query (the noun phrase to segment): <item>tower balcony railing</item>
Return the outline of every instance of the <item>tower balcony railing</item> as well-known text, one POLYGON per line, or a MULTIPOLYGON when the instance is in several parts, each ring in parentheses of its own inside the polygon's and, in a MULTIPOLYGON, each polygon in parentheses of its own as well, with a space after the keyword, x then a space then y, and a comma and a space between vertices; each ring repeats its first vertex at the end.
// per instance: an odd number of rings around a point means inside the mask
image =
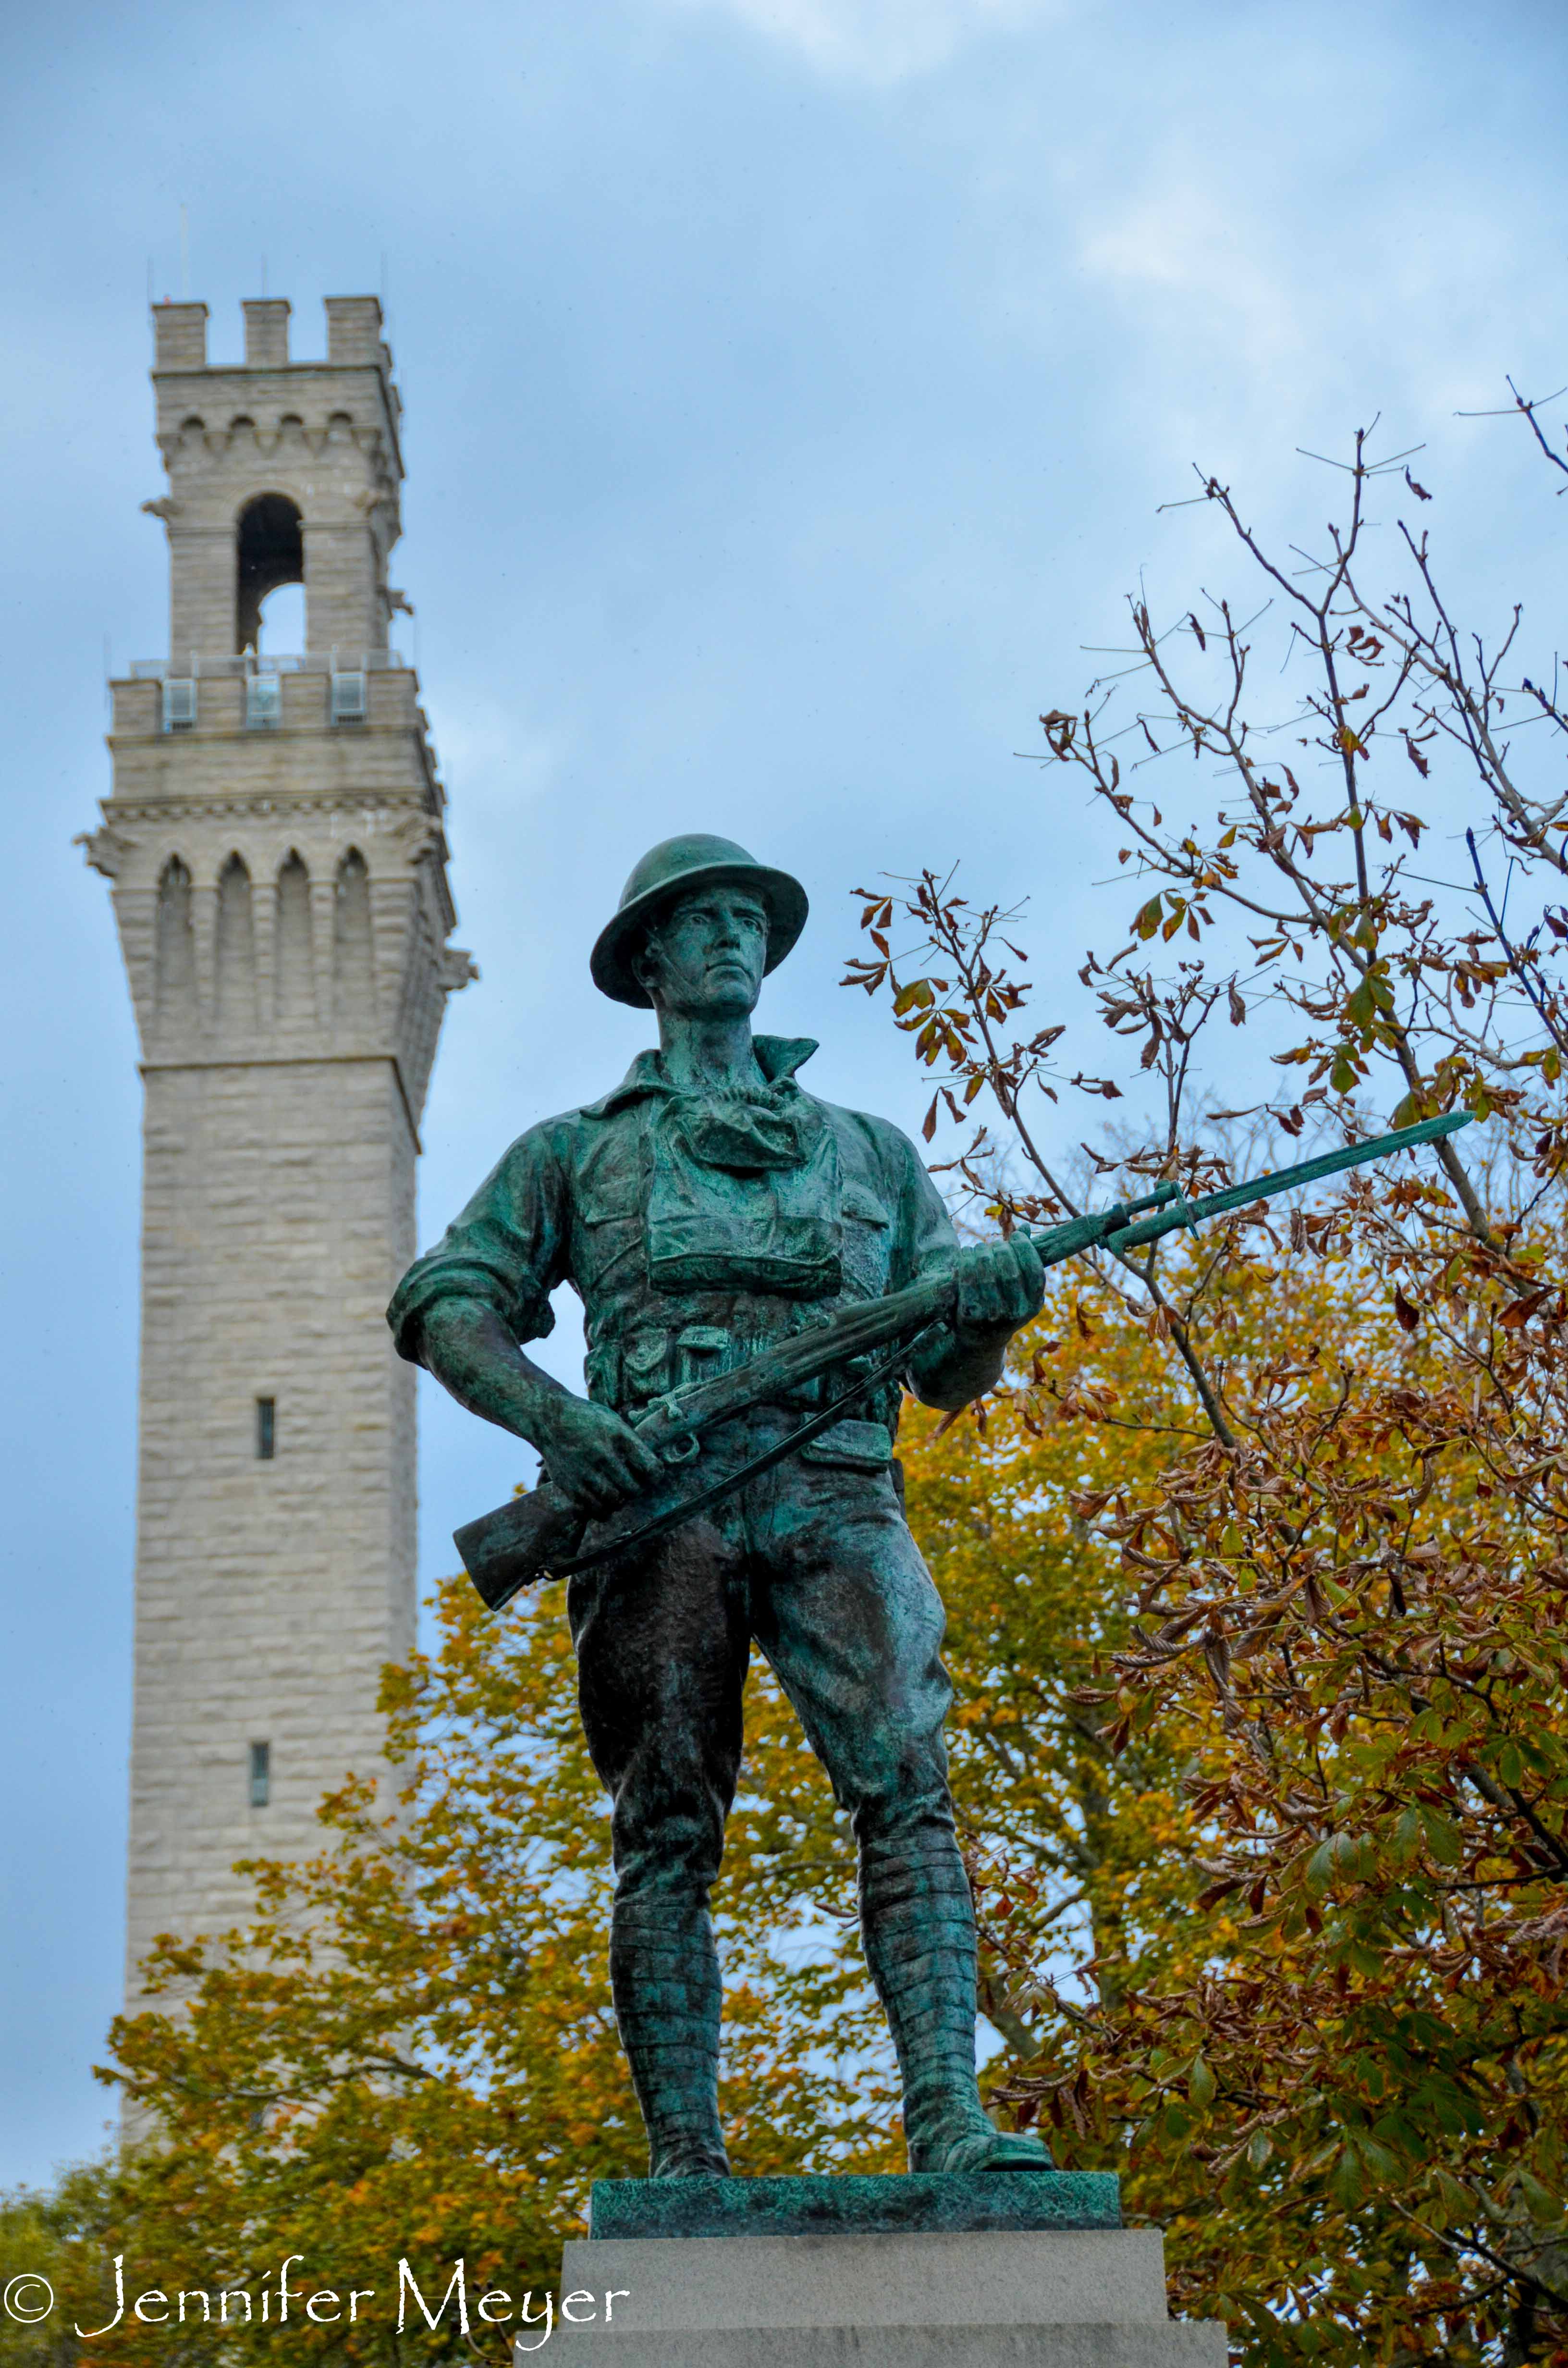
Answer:
POLYGON ((412 671, 412 661, 396 650, 385 648, 364 651, 318 650, 297 654, 259 654, 253 651, 222 654, 182 653, 176 656, 136 660, 131 664, 130 679, 164 681, 173 678, 242 678, 247 675, 325 674, 340 671, 412 671))
POLYGON ((130 677, 132 682, 154 682, 162 686, 161 725, 165 733, 194 730, 200 720, 202 682, 240 685, 243 724, 250 730, 275 729, 283 722, 283 679, 300 676, 324 677, 329 685, 328 721, 335 725, 350 726, 365 723, 369 712, 367 677, 373 673, 413 673, 411 663, 399 652, 388 649, 344 652, 335 649, 292 654, 190 653, 173 657, 132 661, 130 677))

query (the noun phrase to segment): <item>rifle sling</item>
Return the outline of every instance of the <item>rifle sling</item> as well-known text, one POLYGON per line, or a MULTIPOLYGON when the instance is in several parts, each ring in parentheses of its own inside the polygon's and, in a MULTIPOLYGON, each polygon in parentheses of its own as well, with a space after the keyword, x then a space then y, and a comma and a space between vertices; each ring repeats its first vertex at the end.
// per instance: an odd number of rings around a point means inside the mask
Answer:
MULTIPOLYGON (((730 1394, 757 1387, 759 1366, 768 1389, 793 1386, 859 1352, 868 1334, 889 1338, 880 1326, 899 1315, 896 1301, 914 1302, 905 1319, 912 1327, 883 1361, 773 1447, 725 1478, 657 1514, 641 1527, 556 1564, 545 1577, 565 1577, 649 1542, 725 1498, 807 1444, 884 1382, 896 1378, 916 1343, 946 1321, 946 1305, 933 1313, 931 1286, 915 1285, 881 1304, 856 1308, 846 1320, 823 1327, 823 1332, 764 1351, 739 1373, 692 1388, 683 1406, 678 1392, 667 1404, 670 1418, 696 1430, 720 1425, 747 1410, 745 1402, 717 1412, 730 1394)), ((1166 1182, 1143 1198, 1028 1236, 1048 1266, 1096 1248, 1119 1254, 1210 1218, 1416 1144, 1439 1139, 1471 1122, 1471 1112, 1449 1112, 1187 1202, 1166 1182)), ((499 1611, 527 1580, 520 1580, 491 1606, 499 1611)), ((953 1278, 948 1276, 935 1294, 949 1304, 953 1278)))
MULTIPOLYGON (((1140 1224, 1126 1223, 1150 1202, 1128 1204, 1101 1217, 1104 1230, 1080 1247, 1121 1250, 1326 1176, 1449 1133, 1469 1122, 1470 1112, 1452 1112, 1362 1144, 1348 1145, 1291 1168, 1205 1196, 1194 1203, 1177 1202, 1140 1224), (1118 1226, 1104 1222, 1118 1217, 1123 1221, 1118 1226)), ((946 1319, 939 1315, 929 1317, 876 1368, 783 1440, 723 1479, 663 1512, 626 1536, 610 1540, 558 1565, 551 1576, 564 1577, 648 1542, 723 1499, 819 1436, 850 1407, 899 1372, 917 1341, 946 1319)), ((1050 1253, 1051 1236, 1030 1235, 1037 1248, 1050 1253)), ((1148 1200, 1165 1201, 1167 1190, 1163 1185, 1148 1200)), ((1077 1230, 1064 1225, 1058 1234, 1077 1230)))
POLYGON ((549 1577, 560 1579, 646 1543, 727 1497, 814 1440, 884 1383, 896 1378, 917 1344, 944 1319, 929 1318, 888 1357, 778 1442, 704 1489, 659 1513, 633 1531, 599 1542, 592 1549, 553 1565, 549 1577))

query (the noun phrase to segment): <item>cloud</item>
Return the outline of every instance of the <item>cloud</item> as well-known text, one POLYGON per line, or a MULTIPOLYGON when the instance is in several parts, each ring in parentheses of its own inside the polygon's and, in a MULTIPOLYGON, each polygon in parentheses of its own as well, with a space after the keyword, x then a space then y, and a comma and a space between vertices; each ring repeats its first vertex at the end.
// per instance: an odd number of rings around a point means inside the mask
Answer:
POLYGON ((1251 375, 1275 381, 1301 363, 1309 330, 1297 279, 1278 254, 1275 226, 1250 221, 1228 196, 1202 188, 1180 169, 1167 173, 1085 227, 1079 256, 1087 274, 1121 289, 1141 310, 1147 325, 1164 332, 1177 326, 1186 341, 1244 356, 1251 375))
POLYGON ((1355 182, 1344 158, 1350 194, 1302 217, 1247 203, 1248 159, 1206 161, 1173 149, 1127 193, 1080 211, 1075 259, 1087 282, 1121 300, 1129 326, 1156 359, 1166 429, 1207 427, 1210 440, 1227 418, 1270 422, 1391 407, 1421 432, 1500 381, 1502 369, 1540 346, 1530 334, 1527 280, 1510 244, 1532 207, 1528 197, 1507 217, 1488 203, 1464 156, 1373 183, 1355 182))
POLYGON ((883 85, 941 67, 964 45, 988 34, 1036 27, 1063 14, 1065 0, 664 0, 664 5, 710 13, 723 11, 770 40, 793 50, 824 75, 883 85))

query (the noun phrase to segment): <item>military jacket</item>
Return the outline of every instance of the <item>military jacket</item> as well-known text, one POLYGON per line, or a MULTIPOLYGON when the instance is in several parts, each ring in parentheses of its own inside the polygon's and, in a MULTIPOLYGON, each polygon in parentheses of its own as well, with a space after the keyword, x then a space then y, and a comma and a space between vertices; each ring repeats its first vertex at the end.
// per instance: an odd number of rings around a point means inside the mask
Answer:
MULTIPOLYGON (((387 1314, 400 1354, 419 1361, 423 1317, 440 1298, 460 1296, 492 1306, 521 1344, 552 1329, 550 1292, 568 1282, 584 1303, 589 1396, 629 1412, 682 1383, 723 1370, 850 1304, 877 1298, 952 1266, 959 1249, 951 1221, 914 1146, 891 1122, 817 1100, 794 1079, 815 1042, 761 1036, 754 1043, 767 1089, 746 1097, 683 1092, 666 1079, 657 1053, 640 1053, 621 1085, 595 1103, 536 1125, 513 1144, 437 1246, 403 1277, 387 1314)), ((886 1419, 896 1411, 896 1390, 876 1410, 886 1419)))

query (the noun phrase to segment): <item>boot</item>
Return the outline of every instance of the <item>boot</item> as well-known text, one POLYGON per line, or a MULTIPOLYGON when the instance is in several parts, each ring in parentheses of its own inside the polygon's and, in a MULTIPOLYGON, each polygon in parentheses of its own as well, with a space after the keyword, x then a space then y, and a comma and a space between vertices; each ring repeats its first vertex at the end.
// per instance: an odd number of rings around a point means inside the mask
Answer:
POLYGON ((615 1901, 610 1942, 611 1984, 617 2021, 649 2140, 651 2178, 730 2175, 718 2112, 717 2091, 722 1987, 709 1910, 655 1894, 631 1901, 615 1901))
POLYGON ((866 1956, 892 2033, 902 2078, 904 2124, 910 2171, 961 2172, 1051 2169, 1051 2157, 1038 2137, 998 2132, 981 2101, 975 2076, 976 1932, 967 1877, 951 1838, 930 1836, 922 1851, 862 1867, 861 1916, 866 1956))

